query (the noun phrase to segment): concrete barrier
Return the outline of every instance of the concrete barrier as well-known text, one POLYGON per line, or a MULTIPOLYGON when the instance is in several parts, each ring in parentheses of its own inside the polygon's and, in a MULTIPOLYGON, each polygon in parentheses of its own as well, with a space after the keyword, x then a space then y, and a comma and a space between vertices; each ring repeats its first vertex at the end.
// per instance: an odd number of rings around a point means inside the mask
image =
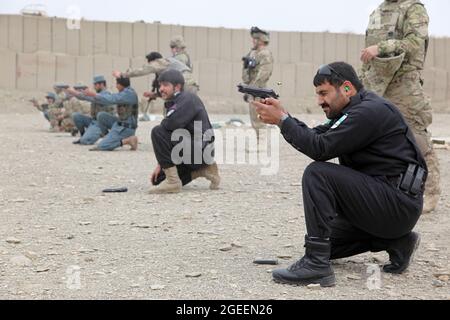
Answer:
POLYGON ((33 54, 19 53, 17 56, 17 88, 21 90, 33 90, 37 88, 37 74, 38 70, 37 63, 37 55, 33 54))
POLYGON ((301 53, 302 55, 301 46, 301 34, 297 32, 291 32, 289 33, 290 37, 290 49, 291 47, 290 56, 290 62, 293 63, 300 63, 301 61, 301 53))
POLYGON ((51 53, 44 53, 42 52, 37 55, 37 88, 41 90, 48 91, 52 88, 55 82, 56 72, 56 56, 51 53))
POLYGON ((16 70, 17 60, 17 55, 15 52, 7 50, 0 50, 0 70, 2 70, 2 75, 0 78, 0 87, 3 88, 12 89, 16 88, 16 70))
POLYGON ((54 18, 52 18, 52 52, 54 53, 58 53, 63 54, 67 53, 67 33, 66 35, 67 27, 67 23, 66 19, 54 18))
POLYGON ((343 61, 348 62, 348 35, 346 34, 336 34, 336 50, 334 59, 337 61, 343 61))
POLYGON ((94 28, 93 37, 93 54, 107 54, 107 23, 105 22, 94 22, 93 30, 94 28))
POLYGON ((25 16, 23 19, 24 30, 23 33, 23 39, 24 43, 23 47, 24 53, 34 53, 38 51, 38 19, 37 17, 25 16))
POLYGON ((217 74, 218 70, 216 61, 203 61, 198 64, 199 72, 199 81, 201 85, 201 90, 202 94, 206 94, 211 95, 217 94, 217 74))
POLYGON ((220 31, 220 54, 219 58, 223 61, 231 61, 232 51, 232 31, 229 29, 221 28, 220 31))
MULTIPOLYGON (((320 64, 323 63, 328 63, 336 61, 336 60, 337 39, 336 34, 327 32, 324 35, 323 51, 322 54, 324 60, 321 63, 319 59, 315 60, 315 62, 320 64)), ((314 54, 317 54, 320 49, 319 50, 318 46, 314 54)))
POLYGON ((41 51, 51 52, 52 50, 52 20, 42 17, 38 19, 38 50, 41 51))
POLYGON ((73 29, 69 29, 65 32, 67 32, 67 54, 75 56, 79 56, 80 54, 80 30, 73 29))
MULTIPOLYGON (((66 82, 77 81, 90 82, 95 71, 103 73, 107 71, 108 78, 113 68, 123 68, 130 64, 139 66, 145 62, 144 56, 151 51, 159 51, 165 56, 170 55, 169 40, 176 35, 183 35, 194 64, 194 74, 202 89, 202 94, 224 98, 230 94, 232 100, 241 98, 235 91, 235 85, 241 81, 241 58, 251 50, 251 39, 248 29, 236 29, 193 27, 175 25, 149 24, 141 22, 132 23, 81 21, 81 30, 68 30, 66 19, 10 15, 0 15, 0 49, 13 51, 8 54, 2 53, 8 61, 14 60, 15 64, 1 64, 11 74, 11 67, 16 69, 11 81, 2 80, 2 86, 9 88, 17 86, 21 88, 44 87, 54 79, 66 82), (21 54, 36 54, 35 62, 31 57, 21 54), (216 70, 217 75, 211 75, 212 70, 216 70), (52 53, 54 58, 44 54, 52 53), (50 67, 55 60, 55 68, 50 67), (228 82, 230 88, 224 88, 228 82)), ((310 90, 312 75, 320 64, 341 60, 349 62, 357 69, 361 67, 360 52, 365 46, 363 35, 308 32, 279 32, 271 31, 270 49, 275 59, 275 70, 269 86, 276 88, 276 82, 282 82, 283 86, 278 91, 288 100, 303 99, 310 101, 315 95, 310 90), (301 75, 306 70, 312 70, 305 79, 301 75), (301 89, 306 82, 308 91, 301 89), (301 95, 309 95, 308 100, 301 95)), ((449 85, 447 80, 450 69, 450 38, 431 38, 425 69, 426 87, 434 101, 443 104, 450 99, 449 85)), ((140 91, 148 90, 151 76, 133 80, 140 91)))
POLYGON ((94 54, 94 22, 83 20, 81 21, 80 36, 80 55, 90 55, 94 54))
POLYGON ((436 102, 443 102, 447 100, 447 76, 448 72, 444 69, 436 68, 435 71, 434 79, 435 79, 433 95, 433 100, 436 102))
POLYGON ((216 28, 208 28, 207 31, 208 36, 207 39, 207 57, 210 59, 220 59, 221 55, 220 50, 220 29, 216 28))
MULTIPOLYGON (((83 83, 86 85, 91 86, 92 84, 93 78, 96 74, 94 72, 94 61, 92 56, 78 56, 76 59, 76 83, 83 83)), ((106 84, 110 86, 110 83, 106 84)))
POLYGON ((112 75, 113 69, 113 59, 111 56, 107 55, 97 55, 93 57, 94 65, 94 74, 97 75, 104 75, 108 83, 110 88, 114 88, 115 86, 115 82, 112 75))
POLYGON ((77 81, 76 76, 76 58, 72 56, 64 55, 56 55, 56 75, 55 82, 60 83, 74 84, 77 81))
POLYGON ((132 57, 133 53, 133 37, 132 24, 130 23, 120 23, 120 56, 125 57, 132 57))
MULTIPOLYGON (((446 60, 446 70, 450 72, 450 38, 447 38, 446 41, 446 56, 445 54, 446 60)), ((450 100, 450 97, 449 98, 450 100)))
POLYGON ((325 56, 324 44, 325 42, 325 34, 323 33, 313 33, 313 63, 318 66, 322 64, 326 63, 325 56))
POLYGON ((146 46, 145 53, 147 54, 154 51, 158 51, 159 50, 158 43, 158 25, 156 24, 147 24, 146 27, 146 46))
POLYGON ((233 81, 233 64, 230 62, 222 62, 217 64, 217 95, 223 97, 230 97, 234 88, 238 84, 233 81))
POLYGON ((296 65, 294 64, 283 64, 281 70, 282 83, 280 87, 278 84, 272 89, 274 89, 281 92, 282 96, 288 98, 292 98, 296 96, 296 65))
POLYGON ((292 62, 291 57, 292 50, 291 45, 291 40, 290 33, 288 32, 280 32, 279 35, 279 44, 278 42, 279 50, 279 60, 277 60, 281 63, 288 63, 292 62))
POLYGON ((24 53, 23 42, 23 16, 11 15, 8 18, 9 27, 8 28, 8 48, 13 51, 20 53, 24 53))
POLYGON ((202 27, 197 27, 196 30, 196 59, 202 60, 210 58, 208 56, 208 28, 202 27))
POLYGON ((248 40, 248 45, 244 45, 246 44, 247 37, 246 32, 243 31, 245 30, 236 30, 236 29, 231 31, 231 43, 232 47, 231 58, 232 61, 240 61, 242 57, 246 55, 250 50, 251 46, 250 44, 250 40, 248 40))
POLYGON ((196 42, 196 28, 194 27, 184 27, 183 29, 183 33, 184 39, 187 45, 187 49, 192 59, 196 60, 197 59, 196 42))
POLYGON ((0 15, 0 49, 6 50, 7 48, 8 50, 8 37, 9 27, 8 16, 6 15, 0 15))
POLYGON ((108 22, 107 25, 107 53, 112 56, 119 56, 120 54, 120 48, 121 44, 120 37, 120 24, 115 22, 108 22))
POLYGON ((313 56, 314 56, 313 49, 313 34, 309 32, 304 32, 302 33, 301 34, 301 61, 304 63, 312 63, 314 59, 313 56))
POLYGON ((148 53, 147 51, 147 47, 146 43, 147 39, 146 32, 147 34, 147 27, 145 23, 135 23, 131 26, 133 26, 133 52, 132 56, 135 57, 139 57, 144 56, 148 53))
POLYGON ((446 57, 450 52, 448 54, 446 51, 446 39, 440 38, 435 38, 434 41, 434 53, 435 51, 434 58, 434 63, 433 67, 440 69, 446 69, 446 57))
POLYGON ((360 59, 360 53, 362 48, 360 48, 360 37, 359 35, 349 34, 348 37, 347 41, 348 51, 347 59, 348 63, 349 63, 355 67, 360 59))
POLYGON ((301 63, 296 65, 296 95, 301 98, 302 98, 314 95, 313 82, 313 78, 317 69, 310 63, 301 63))
POLYGON ((172 35, 171 30, 171 26, 169 25, 165 25, 159 24, 161 25, 158 25, 158 50, 163 56, 167 56, 170 55, 170 46, 169 46, 172 35))

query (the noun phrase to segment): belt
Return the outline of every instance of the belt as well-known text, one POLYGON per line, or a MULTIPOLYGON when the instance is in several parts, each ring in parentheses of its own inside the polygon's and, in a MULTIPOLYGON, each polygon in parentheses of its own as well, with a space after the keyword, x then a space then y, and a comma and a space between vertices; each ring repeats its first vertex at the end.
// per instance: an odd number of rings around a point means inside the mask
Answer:
POLYGON ((385 177, 388 182, 397 189, 406 194, 415 198, 416 198, 422 195, 424 191, 425 184, 427 173, 424 169, 417 165, 410 164, 406 173, 396 176, 387 176, 385 177))

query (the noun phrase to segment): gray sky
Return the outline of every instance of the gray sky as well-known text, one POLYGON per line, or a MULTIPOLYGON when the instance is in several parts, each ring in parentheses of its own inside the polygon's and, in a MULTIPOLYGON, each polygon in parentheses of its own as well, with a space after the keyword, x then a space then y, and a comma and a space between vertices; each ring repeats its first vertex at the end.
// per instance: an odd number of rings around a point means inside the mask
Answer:
MULTIPOLYGON (((370 12, 384 0, 347 0, 343 1, 329 0, 306 1, 280 0, 260 0, 256 1, 242 0, 178 0, 160 1, 150 0, 144 1, 138 0, 16 0, 0 0, 0 13, 17 13, 25 6, 29 4, 40 4, 44 5, 49 16, 67 17, 69 13, 69 8, 74 5, 80 8, 82 17, 91 20, 118 21, 127 21, 131 22, 142 20, 148 22, 159 21, 163 23, 196 26, 203 26, 237 28, 248 28, 254 25, 271 30, 282 31, 323 31, 364 33, 370 12)), ((450 24, 448 15, 450 11, 450 0, 422 0, 426 5, 431 19, 430 28, 430 34, 437 36, 450 36, 450 24)))

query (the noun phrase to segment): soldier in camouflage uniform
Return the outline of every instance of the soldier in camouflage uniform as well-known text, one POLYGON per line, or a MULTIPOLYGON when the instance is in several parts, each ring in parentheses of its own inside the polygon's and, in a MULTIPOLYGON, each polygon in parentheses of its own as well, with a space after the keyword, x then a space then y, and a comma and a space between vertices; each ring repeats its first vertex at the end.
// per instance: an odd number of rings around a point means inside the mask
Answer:
MULTIPOLYGON (((129 78, 145 76, 151 74, 159 75, 164 71, 169 69, 173 69, 181 72, 185 78, 186 84, 186 90, 195 93, 197 93, 199 87, 193 77, 191 69, 183 63, 176 59, 172 57, 168 58, 163 58, 161 54, 157 52, 152 52, 146 56, 148 63, 141 68, 130 70, 126 72, 113 71, 114 78, 118 78, 122 77, 129 78)), ((156 94, 148 92, 148 97, 152 96, 152 97, 156 94)))
MULTIPOLYGON (((73 142, 74 144, 89 145, 94 145, 101 137, 106 135, 111 128, 103 125, 97 120, 97 117, 100 112, 106 112, 113 116, 116 106, 112 105, 107 105, 107 106, 95 103, 94 98, 87 96, 84 92, 80 92, 75 90, 69 90, 69 93, 81 101, 86 101, 90 102, 90 117, 80 112, 75 112, 72 116, 75 124, 80 132, 81 136, 79 140, 73 142)), ((97 94, 108 92, 106 80, 103 76, 96 76, 93 80, 94 88, 97 94)))
MULTIPOLYGON (((249 54, 242 59, 244 60, 242 79, 245 84, 255 86, 259 88, 266 88, 273 71, 273 66, 274 60, 271 52, 267 47, 269 43, 270 39, 269 33, 254 26, 251 30, 251 36, 253 40, 253 47, 249 54)), ((249 108, 252 127, 256 130, 258 135, 259 130, 265 127, 264 123, 259 119, 254 107, 250 103, 249 108)), ((248 96, 244 96, 244 100, 249 103, 249 97, 248 96)))
POLYGON ((414 133, 419 146, 427 162, 429 170, 429 175, 426 186, 424 205, 424 213, 435 211, 440 195, 440 175, 438 159, 433 147, 430 133, 426 130, 432 124, 432 110, 429 98, 425 95, 422 84, 421 74, 423 69, 429 42, 428 30, 429 18, 424 5, 418 0, 385 0, 371 15, 366 35, 366 48, 362 52, 361 59, 364 64, 362 70, 362 79, 366 87, 377 92, 395 104, 403 114, 414 133), (380 67, 384 58, 391 61, 396 66, 385 68, 380 67), (382 81, 372 81, 375 74, 380 78, 389 78, 384 87, 382 81), (392 71, 385 73, 380 70, 388 70, 392 71))
POLYGON ((50 106, 55 103, 56 99, 56 95, 53 93, 48 93, 46 96, 47 103, 39 104, 39 102, 34 98, 30 100, 34 107, 43 114, 45 119, 50 122, 49 111, 49 106, 50 106))
MULTIPOLYGON (((144 76, 152 74, 156 75, 152 83, 152 88, 158 88, 159 86, 157 82, 159 74, 169 69, 173 69, 179 71, 183 74, 186 83, 185 86, 185 90, 197 94, 199 87, 194 79, 190 68, 182 62, 177 59, 172 57, 168 58, 164 58, 159 52, 151 52, 146 57, 148 64, 143 66, 142 68, 135 69, 124 72, 114 71, 113 76, 117 78, 122 77, 131 78, 144 76)), ((147 99, 148 103, 140 103, 144 105, 143 112, 144 115, 143 120, 147 120, 146 114, 153 105, 153 101, 157 99, 159 95, 157 91, 153 90, 144 93, 144 98, 147 99)))
POLYGON ((48 113, 49 121, 51 126, 49 131, 56 132, 60 132, 65 130, 62 126, 62 121, 64 117, 63 103, 66 98, 64 91, 65 90, 60 88, 65 85, 57 84, 54 87, 54 93, 51 95, 55 98, 53 103, 48 105, 48 113))
POLYGON ((174 58, 178 60, 187 66, 191 69, 192 72, 193 68, 193 65, 189 55, 186 50, 186 45, 182 36, 176 36, 171 40, 170 45, 171 50, 174 58))
POLYGON ((72 114, 72 110, 74 107, 74 103, 70 101, 73 97, 65 92, 63 88, 69 86, 62 84, 56 84, 54 88, 56 96, 56 100, 54 104, 49 107, 49 115, 50 121, 53 131, 62 132, 66 132, 71 133, 74 137, 78 132, 74 123, 71 116, 72 114))

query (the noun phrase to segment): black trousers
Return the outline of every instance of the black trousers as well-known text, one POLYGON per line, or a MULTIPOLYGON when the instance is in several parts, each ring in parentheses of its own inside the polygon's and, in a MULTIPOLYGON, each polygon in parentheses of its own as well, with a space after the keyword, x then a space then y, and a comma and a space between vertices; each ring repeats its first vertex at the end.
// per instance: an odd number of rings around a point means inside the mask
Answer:
MULTIPOLYGON (((151 138, 156 158, 162 169, 166 169, 175 166, 172 157, 172 150, 180 141, 171 141, 172 136, 172 132, 159 125, 159 126, 154 127, 151 133, 151 138)), ((184 186, 188 184, 192 181, 191 173, 203 168, 207 165, 202 159, 202 163, 198 164, 195 164, 194 153, 196 150, 191 143, 191 154, 192 156, 189 163, 184 163, 176 165, 179 176, 184 186)), ((166 179, 164 172, 161 172, 155 184, 156 186, 166 179)), ((204 150, 200 150, 201 153, 204 150)))
POLYGON ((386 250, 390 241, 396 240, 410 233, 415 226, 421 214, 423 206, 423 196, 415 198, 405 194, 399 190, 386 177, 372 177, 346 167, 330 163, 314 162, 306 170, 303 177, 303 196, 307 231, 309 237, 330 238, 332 247, 331 259, 336 259, 351 256, 368 251, 379 251, 386 250))

